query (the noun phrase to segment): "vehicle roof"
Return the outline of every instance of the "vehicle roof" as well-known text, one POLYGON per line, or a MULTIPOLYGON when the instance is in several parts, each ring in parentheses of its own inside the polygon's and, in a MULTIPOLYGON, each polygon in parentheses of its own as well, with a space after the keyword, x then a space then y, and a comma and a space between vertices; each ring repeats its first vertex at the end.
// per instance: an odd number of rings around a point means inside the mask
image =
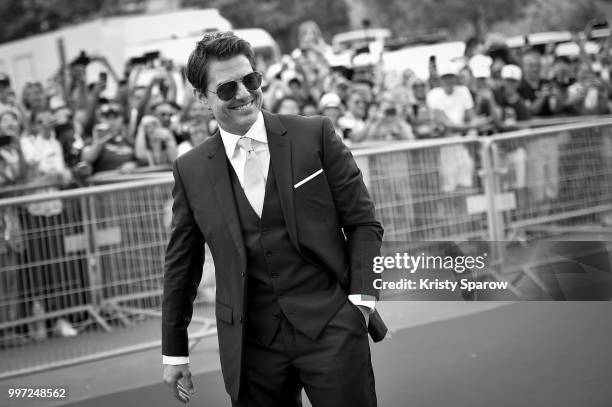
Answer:
POLYGON ((332 44, 335 44, 343 42, 348 41, 371 37, 390 37, 392 34, 390 29, 384 28, 370 28, 364 29, 354 30, 337 34, 332 37, 332 44))
MULTIPOLYGON (((551 31, 547 32, 532 33, 527 34, 527 36, 531 45, 540 45, 555 42, 566 42, 572 40, 572 34, 568 31, 551 31)), ((510 48, 516 48, 521 47, 525 45, 525 35, 519 35, 517 36, 513 36, 506 39, 506 45, 510 48)))
POLYGON ((267 45, 275 42, 274 38, 266 31, 260 28, 244 28, 240 29, 236 29, 232 30, 236 35, 247 40, 252 46, 256 46, 267 45))

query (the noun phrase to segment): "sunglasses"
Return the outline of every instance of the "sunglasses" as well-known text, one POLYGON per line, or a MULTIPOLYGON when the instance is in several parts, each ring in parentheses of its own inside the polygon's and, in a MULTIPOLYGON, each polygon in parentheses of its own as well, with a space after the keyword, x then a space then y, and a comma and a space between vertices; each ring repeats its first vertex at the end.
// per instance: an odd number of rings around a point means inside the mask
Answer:
POLYGON ((100 111, 101 115, 106 116, 117 116, 121 114, 122 112, 120 108, 116 106, 111 106, 105 105, 101 107, 100 111))
POLYGON ((107 109, 109 110, 105 110, 101 111, 101 114, 104 115, 120 115, 121 113, 121 111, 120 110, 112 109, 107 109))
POLYGON ((238 90, 238 83, 242 82, 246 88, 250 91, 254 91, 258 89, 261 85, 262 81, 262 73, 255 71, 246 75, 237 81, 231 81, 220 84, 216 87, 216 92, 211 91, 207 89, 208 92, 216 94, 222 101, 228 101, 232 99, 236 94, 238 90))

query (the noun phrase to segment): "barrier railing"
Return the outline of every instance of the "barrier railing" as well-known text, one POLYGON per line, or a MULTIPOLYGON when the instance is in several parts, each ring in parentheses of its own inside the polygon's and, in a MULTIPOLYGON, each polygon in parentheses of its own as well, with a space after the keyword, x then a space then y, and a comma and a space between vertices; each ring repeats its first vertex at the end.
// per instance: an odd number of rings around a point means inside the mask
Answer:
MULTIPOLYGON (((0 243, 0 378, 76 363, 159 346, 159 320, 161 301, 163 258, 169 232, 172 178, 169 173, 153 179, 119 183, 0 200, 0 214, 15 225, 0 243)), ((552 231, 554 227, 589 226, 612 210, 612 137, 612 118, 593 122, 522 131, 486 138, 460 137, 376 145, 354 150, 354 155, 375 202, 378 217, 385 227, 385 241, 415 243, 433 241, 512 241, 524 231, 552 231)), ((214 333, 214 274, 211 255, 207 255, 204 276, 199 292, 190 337, 194 341, 214 333)), ((504 244, 494 244, 493 258, 504 261, 504 244)), ((506 278, 503 271, 493 269, 491 276, 498 279, 506 278)))
MULTIPOLYGON (((167 173, 164 178, 142 182, 132 182, 4 199, 0 201, 0 213, 11 214, 15 227, 3 246, 0 267, 0 358, 3 362, 0 371, 1 378, 159 346, 159 320, 153 317, 160 315, 161 302, 163 257, 169 229, 172 177, 167 173)), ((210 292, 212 271, 207 269, 196 304, 190 338, 196 340, 215 333, 215 323, 213 310, 214 294, 210 292)), ((209 255, 206 268, 212 260, 209 255)))
POLYGON ((486 140, 484 145, 490 164, 486 170, 490 187, 489 213, 492 239, 495 243, 496 263, 503 268, 507 279, 516 287, 520 286, 522 279, 527 278, 550 298, 555 298, 537 271, 542 261, 526 262, 511 268, 512 246, 540 237, 564 239, 571 237, 577 240, 599 240, 608 241, 612 230, 612 119, 601 119, 592 122, 549 127, 537 130, 519 131, 500 135, 486 140))
POLYGON ((363 173, 368 189, 376 204, 377 215, 385 227, 385 240, 405 242, 421 241, 471 239, 487 240, 488 231, 486 211, 471 211, 466 202, 469 197, 483 195, 485 191, 476 171, 481 165, 481 143, 476 138, 454 137, 436 140, 423 140, 386 145, 355 151, 354 156, 363 173))

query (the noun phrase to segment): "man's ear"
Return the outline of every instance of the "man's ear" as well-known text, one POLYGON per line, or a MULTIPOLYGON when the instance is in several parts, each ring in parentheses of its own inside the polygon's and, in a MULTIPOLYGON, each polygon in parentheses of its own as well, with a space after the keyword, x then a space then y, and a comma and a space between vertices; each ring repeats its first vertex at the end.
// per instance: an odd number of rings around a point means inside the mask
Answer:
POLYGON ((195 98, 201 103, 209 110, 210 110, 210 107, 209 102, 207 97, 205 97, 204 93, 196 89, 193 89, 193 93, 195 98))

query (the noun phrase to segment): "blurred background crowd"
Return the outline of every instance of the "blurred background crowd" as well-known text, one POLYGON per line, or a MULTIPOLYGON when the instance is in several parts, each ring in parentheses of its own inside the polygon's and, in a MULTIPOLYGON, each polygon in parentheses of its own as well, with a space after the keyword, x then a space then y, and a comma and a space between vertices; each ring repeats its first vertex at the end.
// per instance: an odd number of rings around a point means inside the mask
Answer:
MULTIPOLYGON (((256 47, 258 70, 264 73, 264 108, 277 113, 327 116, 332 120, 338 136, 351 146, 377 141, 426 139, 460 135, 477 137, 520 128, 522 123, 542 118, 608 114, 611 110, 610 73, 610 31, 604 17, 589 20, 583 30, 548 33, 546 38, 526 34, 508 38, 480 33, 463 41, 443 42, 439 33, 409 37, 394 36, 390 29, 373 27, 369 19, 362 19, 360 29, 334 35, 329 45, 316 21, 300 22, 295 33, 297 46, 282 56, 277 42, 271 36, 269 46, 256 47), (446 43, 447 52, 438 51, 446 43)), ((61 188, 86 185, 94 174, 110 172, 130 173, 145 168, 167 168, 175 158, 212 135, 217 126, 211 114, 195 99, 183 74, 184 66, 158 49, 130 56, 118 70, 105 56, 83 48, 72 60, 64 57, 54 72, 40 72, 39 79, 17 86, 9 74, 0 71, 0 187, 24 184, 33 187, 52 184, 61 188)))
MULTIPOLYGON (((263 73, 264 108, 275 113, 329 116, 338 137, 353 149, 374 144, 451 137, 486 137, 497 133, 552 123, 551 119, 606 115, 612 111, 610 25, 597 8, 583 14, 584 25, 567 30, 505 36, 486 32, 482 24, 500 12, 489 3, 460 3, 476 13, 475 28, 461 40, 449 41, 449 34, 439 30, 409 34, 398 30, 397 20, 385 19, 394 7, 368 10, 368 2, 334 2, 316 10, 318 0, 309 0, 310 8, 299 14, 293 2, 268 2, 269 12, 298 13, 279 28, 259 14, 252 16, 263 21, 264 28, 236 29, 236 33, 251 42, 256 53, 257 70, 263 73), (351 28, 337 18, 350 6, 358 11, 360 3, 362 12, 351 28), (304 18, 304 13, 317 17, 318 21, 304 18)), ((177 1, 125 2, 132 5, 161 3, 162 9, 142 18, 137 13, 113 18, 113 7, 95 21, 61 29, 61 0, 51 10, 57 14, 33 16, 25 12, 28 5, 13 1, 5 12, 16 18, 0 32, 6 42, 0 45, 0 198, 137 178, 169 169, 176 158, 213 135, 218 127, 210 111, 195 99, 184 74, 186 58, 203 32, 236 28, 220 13, 225 13, 244 27, 246 17, 230 7, 235 3, 228 0, 215 3, 220 9, 187 9, 170 7, 177 1), (29 35, 45 29, 44 22, 56 24, 58 29, 35 37, 29 35), (40 24, 33 30, 32 19, 40 24)), ((17 263, 24 244, 46 247, 51 240, 20 242, 18 229, 50 231, 62 222, 62 201, 52 200, 29 204, 19 212, 0 211, 1 251, 5 264, 17 263)), ((448 146, 440 149, 441 192, 472 187, 477 164, 465 146, 448 146)), ((514 168, 516 188, 525 187, 526 153, 522 147, 506 153, 514 168)), ((29 291, 44 290, 51 282, 32 280, 29 291)), ((440 25, 440 10, 420 10, 440 25)), ((531 7, 532 3, 522 0, 506 1, 514 7, 531 7)), ((450 2, 444 11, 461 14, 450 2)), ((42 3, 33 2, 31 10, 44 10, 42 3)), ((181 6, 212 5, 187 2, 181 6)), ((63 333, 74 333, 66 324, 63 333)), ((537 1, 546 11, 546 1, 537 1)), ((2 289, 10 293, 11 283, 2 289)), ((47 303, 40 309, 54 308, 47 303)))

